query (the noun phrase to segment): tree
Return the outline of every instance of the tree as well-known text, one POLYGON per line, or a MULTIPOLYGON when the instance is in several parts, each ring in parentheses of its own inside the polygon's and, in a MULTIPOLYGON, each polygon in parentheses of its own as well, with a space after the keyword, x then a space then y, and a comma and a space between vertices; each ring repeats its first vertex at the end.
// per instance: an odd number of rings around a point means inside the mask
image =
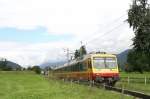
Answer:
POLYGON ((82 45, 79 50, 75 50, 74 56, 75 60, 77 58, 81 58, 82 59, 84 55, 88 54, 87 53, 86 49, 84 45, 82 45))
POLYGON ((128 18, 127 20, 130 26, 131 27, 133 28, 135 35, 135 37, 133 39, 133 49, 128 55, 128 60, 127 58, 128 64, 128 70, 131 71, 138 71, 142 73, 143 71, 150 70, 150 61, 149 63, 150 55, 150 8, 148 2, 148 0, 133 0, 133 4, 131 5, 129 10, 128 13, 128 18))
POLYGON ((128 55, 128 57, 127 61, 129 64, 128 63, 129 67, 125 69, 127 70, 126 71, 132 72, 133 71, 137 71, 141 73, 143 73, 143 71, 150 71, 149 65, 150 61, 149 63, 149 58, 146 54, 142 53, 138 53, 138 54, 133 50, 131 50, 128 55))
POLYGON ((75 50, 74 58, 76 59, 76 58, 80 57, 80 53, 79 50, 75 50))
POLYGON ((32 66, 31 68, 30 66, 26 69, 30 71, 31 69, 32 71, 32 66))
POLYGON ((150 8, 148 2, 148 0, 133 0, 133 3, 130 8, 128 12, 128 18, 127 20, 131 28, 132 26, 135 34, 135 38, 133 40, 134 49, 135 51, 145 53, 150 54, 150 8))
POLYGON ((87 54, 87 52, 85 46, 83 46, 85 45, 81 46, 79 52, 80 50, 80 57, 82 57, 87 54))
POLYGON ((40 74, 41 72, 41 68, 38 66, 34 66, 33 65, 32 70, 36 72, 34 73, 40 74))

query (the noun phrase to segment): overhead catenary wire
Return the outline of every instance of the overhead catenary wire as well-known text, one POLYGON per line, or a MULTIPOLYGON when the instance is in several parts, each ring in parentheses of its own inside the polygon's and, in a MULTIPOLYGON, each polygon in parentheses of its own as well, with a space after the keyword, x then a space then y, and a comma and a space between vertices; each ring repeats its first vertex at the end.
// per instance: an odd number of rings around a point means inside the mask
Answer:
MULTIPOLYGON (((108 31, 103 33, 103 34, 97 36, 96 37, 86 42, 85 46, 87 47, 94 43, 93 41, 96 41, 97 39, 99 39, 101 40, 104 39, 106 37, 106 35, 109 35, 114 32, 112 32, 118 29, 125 24, 125 22, 122 23, 118 25, 115 27, 107 31, 108 31)), ((91 49, 89 51, 96 51, 97 48, 91 49), (94 50, 95 49, 95 50, 94 50)))
MULTIPOLYGON (((94 39, 95 41, 95 38, 97 38, 101 36, 105 36, 107 32, 109 34, 113 32, 111 31, 113 31, 120 27, 120 25, 124 24, 125 23, 124 22, 126 19, 123 20, 123 23, 122 23, 111 29, 110 30, 103 33, 105 35, 98 35, 95 37, 93 38, 94 37, 92 36, 96 36, 94 35, 98 33, 93 33, 90 37, 91 39, 92 37, 93 39, 87 41, 85 39, 85 43, 87 43, 84 45, 88 45, 86 44, 89 43, 93 41, 94 39)), ((126 16, 126 13, 117 18, 105 25, 103 26, 106 27, 108 28, 108 26, 112 25, 118 21, 125 16, 126 16)))
POLYGON ((126 13, 125 13, 119 17, 115 19, 111 22, 105 25, 107 26, 112 25, 110 24, 114 24, 114 21, 116 23, 118 21, 122 18, 128 14, 126 13))
MULTIPOLYGON (((87 46, 87 44, 93 43, 91 42, 95 40, 99 37, 103 38, 104 36, 109 34, 113 32, 115 30, 119 28, 124 24, 126 23, 124 22, 111 29, 105 32, 101 35, 102 34, 98 35, 92 39, 87 41, 86 40, 86 44, 83 44, 82 40, 81 39, 80 44, 82 42, 82 45, 85 45, 87 46)), ((126 13, 122 15, 112 21, 105 25, 103 26, 106 27, 111 26, 113 24, 119 21, 120 23, 119 19, 120 21, 125 15, 126 17, 126 13)), ((67 56, 68 57, 67 60, 69 60, 69 55, 70 53, 68 53, 67 56)), ((122 20, 125 21, 125 20, 126 19, 122 20)), ((94 32, 93 35, 95 34, 94 32)), ((91 36, 90 38, 92 38, 91 36)), ((71 53, 71 54, 72 54, 73 53, 71 53)))
POLYGON ((99 37, 103 38, 104 36, 110 34, 111 33, 115 30, 119 28, 124 24, 126 24, 124 22, 111 29, 106 32, 105 32, 101 35, 96 36, 95 38, 88 41, 85 43, 89 43, 93 41, 99 37))

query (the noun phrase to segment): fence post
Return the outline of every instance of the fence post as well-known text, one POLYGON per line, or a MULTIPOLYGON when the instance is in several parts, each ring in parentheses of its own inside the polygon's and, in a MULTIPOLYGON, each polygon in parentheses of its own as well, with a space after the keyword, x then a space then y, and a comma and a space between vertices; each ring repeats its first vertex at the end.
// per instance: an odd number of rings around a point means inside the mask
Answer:
POLYGON ((48 71, 48 79, 49 77, 49 69, 48 71))
POLYGON ((122 96, 121 99, 124 99, 124 85, 122 85, 122 93, 121 91, 122 95, 120 96, 122 96))
POLYGON ((90 82, 89 86, 92 87, 92 80, 90 80, 90 81, 89 84, 90 82))
POLYGON ((71 79, 70 83, 71 81, 71 88, 72 86, 73 80, 71 79))
POLYGON ((130 82, 130 77, 128 75, 128 85, 130 82))
POLYGON ((105 90, 106 88, 106 86, 104 82, 103 86, 105 90))
POLYGON ((93 79, 92 83, 93 87, 95 83, 93 79))
POLYGON ((80 84, 80 81, 78 79, 78 84, 80 84))
POLYGON ((146 76, 145 77, 145 86, 147 82, 146 76))

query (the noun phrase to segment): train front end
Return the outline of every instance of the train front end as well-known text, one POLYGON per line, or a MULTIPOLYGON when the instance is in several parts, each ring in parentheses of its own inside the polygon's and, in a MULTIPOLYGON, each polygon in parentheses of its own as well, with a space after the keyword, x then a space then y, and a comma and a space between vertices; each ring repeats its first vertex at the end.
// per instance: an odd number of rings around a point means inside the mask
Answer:
POLYGON ((109 54, 96 54, 91 57, 92 61, 92 79, 96 81, 97 82, 103 82, 108 84, 113 85, 119 80, 119 72, 118 68, 117 59, 115 55, 109 54))

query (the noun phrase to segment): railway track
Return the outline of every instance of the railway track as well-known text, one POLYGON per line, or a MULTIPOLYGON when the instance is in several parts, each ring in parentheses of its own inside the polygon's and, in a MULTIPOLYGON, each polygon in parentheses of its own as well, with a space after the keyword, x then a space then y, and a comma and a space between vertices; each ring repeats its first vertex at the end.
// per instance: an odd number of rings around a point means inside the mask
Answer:
POLYGON ((109 90, 117 92, 128 95, 138 98, 143 99, 150 99, 150 95, 140 92, 136 91, 129 90, 122 88, 114 87, 103 84, 92 82, 88 83, 90 82, 87 82, 83 81, 85 82, 81 81, 80 82, 78 81, 73 81, 76 83, 81 84, 88 85, 100 88, 102 88, 102 87, 106 89, 107 90, 109 90))
POLYGON ((128 90, 127 89, 119 88, 110 86, 106 86, 104 87, 108 90, 110 90, 122 93, 123 94, 129 95, 140 98, 145 99, 150 99, 150 95, 145 94, 141 92, 128 90))

